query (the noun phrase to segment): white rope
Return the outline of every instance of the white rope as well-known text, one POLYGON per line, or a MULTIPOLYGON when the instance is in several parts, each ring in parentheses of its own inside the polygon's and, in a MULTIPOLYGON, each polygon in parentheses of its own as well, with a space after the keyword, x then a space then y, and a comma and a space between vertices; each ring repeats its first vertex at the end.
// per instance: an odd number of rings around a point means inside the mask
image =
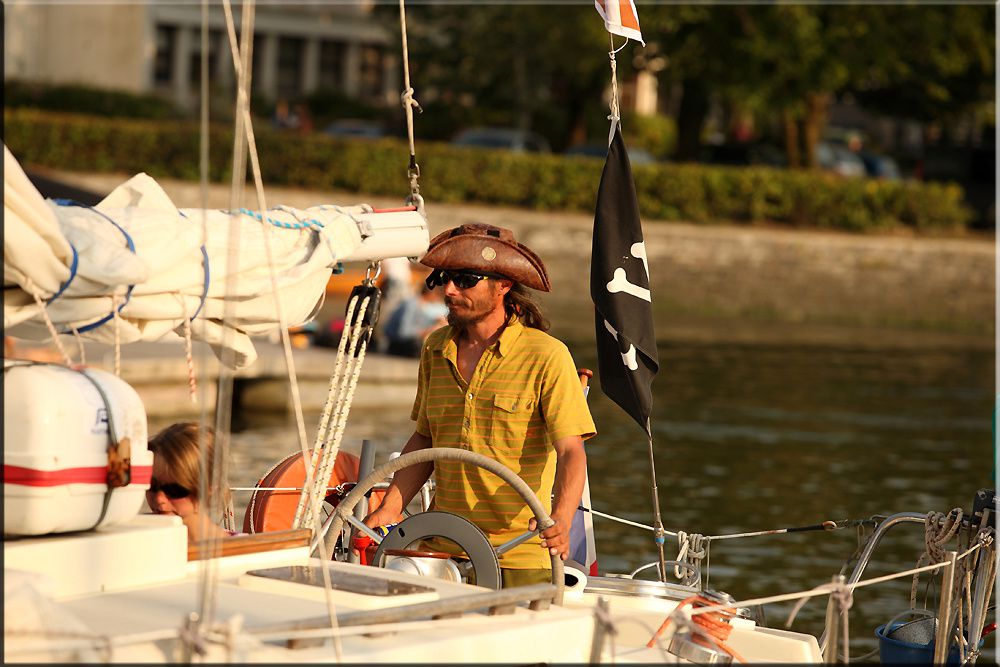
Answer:
POLYGON ((86 358, 85 349, 82 337, 75 325, 71 325, 70 328, 74 336, 77 346, 79 357, 79 363, 82 367, 86 365, 86 358))
POLYGON ((404 90, 401 96, 401 101, 404 109, 406 120, 410 154, 410 162, 408 168, 408 176, 410 188, 410 195, 407 201, 417 205, 419 212, 423 212, 423 202, 419 189, 420 168, 416 161, 413 116, 413 108, 417 109, 418 113, 422 113, 422 109, 413 95, 414 91, 411 85, 409 69, 407 32, 404 0, 399 0, 403 71, 404 75, 404 90))
POLYGON ((608 142, 609 147, 613 139, 616 128, 620 122, 620 106, 618 96, 618 89, 616 71, 616 54, 623 49, 628 42, 627 37, 625 43, 617 49, 615 49, 613 35, 609 35, 611 50, 609 54, 611 73, 611 83, 612 87, 610 105, 610 113, 607 118, 611 121, 608 142))
MULTIPOLYGON (((230 211, 239 211, 242 207, 245 182, 247 145, 245 122, 249 115, 242 113, 248 105, 248 91, 252 52, 255 9, 254 0, 249 0, 242 5, 241 41, 238 56, 234 58, 234 69, 237 75, 231 181, 230 186, 230 211)), ((211 478, 207 489, 222 489, 228 486, 227 469, 231 414, 234 374, 224 358, 219 370, 215 419, 215 444, 211 478)), ((190 631, 197 635, 212 624, 216 606, 218 586, 218 566, 215 557, 200 561, 199 612, 189 619, 190 631)), ((238 276, 241 222, 237 214, 231 214, 229 221, 226 265, 233 268, 228 273, 225 284, 227 293, 235 293, 238 276)), ((218 512, 227 515, 227 508, 223 508, 218 494, 212 494, 210 510, 204 513, 206 520, 218 512)), ((235 29, 230 11, 226 15, 231 49, 236 53, 235 29)), ((227 343, 232 334, 228 326, 223 333, 224 355, 231 355, 227 343)), ((220 553, 214 530, 210 540, 210 553, 220 553)), ((231 317, 233 305, 227 301, 223 314, 224 321, 231 317)), ((204 21, 205 6, 203 1, 202 43, 205 44, 207 25, 204 21)), ((207 466, 203 459, 201 479, 206 480, 207 466)), ((203 67, 207 55, 202 48, 203 67)))
POLYGON ((37 293, 33 290, 29 290, 42 315, 50 334, 52 340, 61 355, 66 366, 72 366, 72 360, 59 338, 59 335, 52 321, 47 312, 46 306, 37 293))
MULTIPOLYGON (((237 107, 237 129, 245 131, 245 140, 250 150, 251 164, 260 210, 267 211, 249 106, 248 82, 251 63, 250 48, 244 48, 241 54, 243 64, 236 56, 236 38, 230 0, 224 0, 223 5, 235 68, 239 79, 237 107)), ((267 229, 263 235, 283 348, 290 384, 290 389, 300 448, 303 460, 307 459, 307 444, 302 409, 289 336, 280 302, 270 245, 270 234, 273 230, 267 229)), ((328 569, 324 567, 322 571, 326 604, 332 627, 336 627, 336 613, 328 569)), ((249 36, 252 31, 253 1, 249 0, 243 3, 244 35, 249 36)), ((342 646, 338 639, 334 644, 337 660, 342 661, 342 646)), ((312 469, 305 467, 306 486, 313 483, 312 469)), ((239 169, 234 168, 234 191, 237 184, 236 176, 245 174, 242 163, 239 169)), ((235 201, 231 209, 235 217, 240 208, 241 201, 235 201)), ((329 557, 321 546, 320 554, 324 561, 329 557)), ((320 508, 316 505, 313 512, 318 514, 320 508)), ((238 146, 244 146, 241 138, 238 146)), ((247 46, 252 44, 252 37, 247 46)))
POLYGON ((707 543, 704 536, 700 534, 688 534, 680 530, 677 534, 679 548, 676 563, 673 567, 675 577, 685 585, 695 585, 700 578, 701 561, 706 557, 706 551, 703 545, 707 543), (685 563, 690 567, 684 567, 685 563))
POLYGON ((189 391, 190 399, 192 404, 197 404, 197 385, 193 359, 191 323, 187 313, 186 301, 183 301, 184 305, 184 329, 185 357, 187 366, 189 391))
MULTIPOLYGON (((301 399, 288 328, 281 302, 271 245, 271 235, 277 231, 261 222, 265 229, 263 236, 265 252, 269 269, 269 274, 286 367, 289 377, 290 393, 300 446, 304 460, 307 449, 307 443, 301 399)), ((239 100, 238 107, 240 114, 244 118, 243 122, 259 208, 263 212, 268 210, 263 187, 261 172, 249 104, 249 95, 245 86, 239 89, 239 100)), ((236 57, 235 44, 235 30, 232 20, 230 0, 224 0, 224 9, 227 15, 227 29, 230 34, 230 44, 236 70, 242 81, 250 77, 242 77, 242 67, 236 57)))
MULTIPOLYGON (((313 497, 316 476, 314 474, 320 467, 321 448, 326 440, 333 408, 337 402, 340 386, 340 378, 346 359, 345 352, 350 330, 345 329, 341 334, 334 367, 328 387, 327 397, 322 410, 314 446, 306 468, 306 476, 303 493, 299 498, 292 524, 293 528, 303 528, 305 507, 314 504, 313 497)), ((348 304, 345 322, 353 321, 354 313, 359 299, 355 295, 348 304)), ((305 465, 307 457, 303 452, 303 461, 305 465)))
MULTIPOLYGON (((315 488, 313 492, 318 501, 313 504, 312 516, 308 527, 312 527, 318 523, 321 496, 332 473, 344 430, 363 362, 368 340, 361 342, 360 350, 358 346, 362 331, 368 327, 363 324, 364 315, 356 315, 357 321, 351 329, 351 338, 347 365, 342 380, 342 388, 339 395, 333 419, 332 433, 328 433, 329 440, 323 444, 323 460, 316 480, 322 480, 321 484, 314 481, 315 488)), ((365 297, 362 301, 359 310, 362 314, 366 312, 370 297, 365 297)))

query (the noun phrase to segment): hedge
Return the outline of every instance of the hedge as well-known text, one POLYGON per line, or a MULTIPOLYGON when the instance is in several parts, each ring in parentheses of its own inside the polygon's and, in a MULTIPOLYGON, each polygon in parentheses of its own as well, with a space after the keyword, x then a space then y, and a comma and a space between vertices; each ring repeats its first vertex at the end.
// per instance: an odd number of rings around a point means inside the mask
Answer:
MULTIPOLYGON (((727 222, 753 223, 762 222, 801 227, 864 231, 907 227, 919 230, 949 230, 968 225, 973 216, 958 185, 842 178, 831 174, 757 167, 727 167, 690 164, 654 164, 633 167, 641 214, 646 220, 678 220, 698 223, 727 222)), ((145 172, 156 178, 198 179, 199 125, 188 121, 137 121, 16 109, 4 111, 5 143, 20 162, 77 171, 145 172)), ((476 202, 554 210, 593 211, 603 165, 602 159, 512 153, 417 141, 422 193, 428 202, 476 202)), ((404 197, 406 186, 407 146, 396 138, 367 141, 337 139, 319 134, 303 135, 261 127, 255 129, 265 184, 404 197)), ((210 180, 228 183, 233 128, 214 124, 210 130, 210 180)))

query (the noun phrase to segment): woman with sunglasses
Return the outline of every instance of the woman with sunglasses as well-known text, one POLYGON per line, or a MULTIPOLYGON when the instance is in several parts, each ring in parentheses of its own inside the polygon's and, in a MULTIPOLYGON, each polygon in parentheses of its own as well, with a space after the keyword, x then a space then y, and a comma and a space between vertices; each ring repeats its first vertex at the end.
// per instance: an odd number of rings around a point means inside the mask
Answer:
MULTIPOLYGON (((177 422, 161 430, 149 442, 149 450, 154 453, 152 478, 146 494, 147 503, 154 513, 178 515, 188 528, 190 541, 232 535, 211 519, 206 520, 204 514, 212 504, 210 494, 199 492, 200 469, 203 450, 207 465, 206 475, 211 479, 212 464, 214 459, 214 431, 210 426, 202 430, 196 422, 177 422)), ((228 491, 221 499, 223 508, 228 506, 228 491)))

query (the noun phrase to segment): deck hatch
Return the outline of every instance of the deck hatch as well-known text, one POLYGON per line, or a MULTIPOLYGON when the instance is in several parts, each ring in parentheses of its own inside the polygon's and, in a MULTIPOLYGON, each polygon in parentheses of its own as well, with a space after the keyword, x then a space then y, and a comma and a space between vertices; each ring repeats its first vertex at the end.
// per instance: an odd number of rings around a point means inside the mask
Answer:
MULTIPOLYGON (((435 589, 425 586, 407 583, 385 578, 330 570, 331 587, 336 590, 365 595, 378 596, 386 596, 407 595, 419 593, 433 593, 435 589)), ((287 566, 248 571, 247 575, 322 588, 324 584, 322 573, 319 566, 287 566)))

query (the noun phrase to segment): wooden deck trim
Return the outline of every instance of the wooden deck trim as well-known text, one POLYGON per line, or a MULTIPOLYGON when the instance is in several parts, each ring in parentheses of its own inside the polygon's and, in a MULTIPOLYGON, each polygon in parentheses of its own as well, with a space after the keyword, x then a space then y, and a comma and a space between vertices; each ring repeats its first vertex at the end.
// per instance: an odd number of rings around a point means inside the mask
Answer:
POLYGON ((188 561, 200 560, 210 558, 271 551, 300 547, 309 547, 312 533, 311 529, 294 529, 290 530, 268 532, 248 535, 241 535, 224 538, 218 541, 209 540, 189 543, 188 548, 188 561))

